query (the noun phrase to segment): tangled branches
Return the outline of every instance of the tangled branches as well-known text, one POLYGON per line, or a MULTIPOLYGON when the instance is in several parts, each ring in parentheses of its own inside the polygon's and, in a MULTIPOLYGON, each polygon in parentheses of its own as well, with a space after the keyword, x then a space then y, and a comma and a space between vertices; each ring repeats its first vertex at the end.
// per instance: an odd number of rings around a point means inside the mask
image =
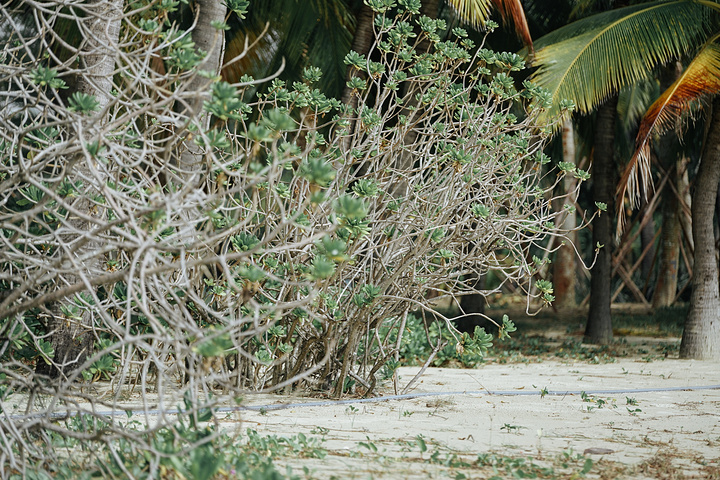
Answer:
MULTIPOLYGON (((534 124, 538 112, 547 107, 545 93, 529 84, 518 93, 509 74, 524 67, 521 58, 476 47, 460 28, 444 43, 434 33, 443 25, 423 17, 416 22, 433 45, 433 54, 414 51, 413 10, 382 18, 371 60, 351 52, 346 61, 357 74, 349 82, 358 107, 346 107, 313 87, 323 72, 309 67, 302 81, 289 86, 280 80, 226 79, 196 68, 203 61, 192 42, 194 24, 186 32, 165 19, 172 13, 165 2, 132 6, 116 2, 81 3, 26 1, 3 7, 0 118, 0 338, 1 462, 20 472, 28 461, 50 462, 57 434, 89 445, 99 441, 118 456, 148 450, 146 473, 155 471, 165 458, 155 443, 179 417, 162 413, 180 403, 195 426, 214 406, 248 392, 298 388, 370 395, 381 373, 390 378, 400 352, 408 311, 433 311, 436 300, 477 293, 472 279, 491 270, 501 272, 503 280, 527 288, 541 262, 531 254, 551 235, 560 235, 550 206, 558 175, 545 172, 544 130, 534 124), (160 411, 157 419, 132 428, 112 416, 128 408, 141 412, 160 411), (87 418, 81 430, 67 426, 87 418)), ((460 348, 485 349, 490 337, 461 335, 446 321, 460 348)), ((184 439, 183 449, 212 441, 210 434, 184 439)), ((116 472, 137 476, 119 459, 116 472)), ((544 285, 538 295, 550 302, 551 287, 544 285)), ((585 172, 561 171, 585 179, 585 172)))

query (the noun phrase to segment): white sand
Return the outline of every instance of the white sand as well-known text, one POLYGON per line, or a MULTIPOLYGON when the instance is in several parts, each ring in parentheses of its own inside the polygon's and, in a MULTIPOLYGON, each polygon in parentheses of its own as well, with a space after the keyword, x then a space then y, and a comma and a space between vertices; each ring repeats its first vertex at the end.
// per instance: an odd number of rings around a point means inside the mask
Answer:
MULTIPOLYGON (((492 452, 506 456, 531 457, 538 462, 557 466, 557 456, 572 450, 573 454, 586 454, 595 461, 603 459, 627 466, 625 474, 617 478, 649 478, 637 472, 637 466, 660 453, 671 453, 673 466, 696 478, 705 478, 702 466, 720 468, 720 389, 661 391, 668 388, 720 385, 720 367, 717 363, 679 360, 660 360, 649 363, 624 358, 614 363, 596 365, 553 361, 531 364, 484 365, 472 370, 441 368, 429 368, 412 389, 412 393, 477 392, 508 391, 525 395, 457 394, 380 402, 299 407, 261 412, 242 412, 243 428, 252 428, 262 434, 290 436, 302 433, 318 437, 326 429, 324 446, 330 453, 325 459, 289 460, 296 473, 301 466, 310 466, 317 478, 435 478, 446 478, 460 472, 468 478, 485 478, 486 474, 472 468, 448 468, 427 463, 429 455, 439 446, 444 456, 455 451, 466 462, 473 462, 479 453, 492 452), (611 390, 616 393, 591 394, 584 399, 580 394, 540 396, 544 388, 550 392, 611 390), (427 452, 421 453, 416 441, 420 434, 428 446, 427 452), (373 443, 378 450, 376 454, 357 442, 373 443), (628 393, 622 391, 647 388, 660 391, 628 393)), ((253 405, 279 403, 279 396, 248 397, 248 403, 253 405)), ((417 372, 418 368, 400 368, 400 385, 406 384, 417 372)), ((294 398, 283 402, 315 402, 319 399, 294 398)), ((599 478, 592 471, 588 478, 599 478)))

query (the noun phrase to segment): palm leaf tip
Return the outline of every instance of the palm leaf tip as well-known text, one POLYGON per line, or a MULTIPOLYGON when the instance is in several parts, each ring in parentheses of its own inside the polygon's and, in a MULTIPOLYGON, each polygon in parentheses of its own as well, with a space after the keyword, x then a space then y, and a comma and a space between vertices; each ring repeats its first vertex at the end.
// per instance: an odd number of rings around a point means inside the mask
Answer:
MULTIPOLYGON (((618 185, 617 196, 620 205, 627 194, 631 208, 636 208, 641 197, 641 192, 646 192, 652 188, 651 163, 651 142, 654 137, 674 129, 678 131, 683 118, 689 116, 702 98, 720 94, 720 46, 710 42, 704 46, 678 78, 649 108, 641 121, 636 139, 636 150, 627 165, 618 185)), ((618 210, 619 219, 623 214, 623 210, 618 210)))
POLYGON ((654 189, 651 170, 651 152, 648 144, 646 148, 636 153, 626 167, 620 180, 616 191, 617 205, 617 217, 616 238, 620 238, 625 229, 626 219, 625 201, 626 195, 629 202, 631 210, 637 208, 642 197, 647 201, 647 192, 654 189))
POLYGON ((651 153, 649 145, 645 145, 642 150, 638 150, 628 163, 618 184, 616 195, 620 200, 619 205, 623 205, 623 201, 626 195, 630 203, 631 208, 636 208, 642 198, 647 199, 647 192, 653 189, 653 185, 651 169, 651 153))
POLYGON ((677 129, 678 125, 684 116, 690 114, 702 98, 720 94, 720 46, 713 43, 708 43, 701 49, 688 66, 677 79, 650 107, 641 121, 637 138, 637 151, 643 149, 653 135, 660 135, 672 129, 677 129))
POLYGON ((475 28, 485 25, 490 15, 490 4, 494 5, 500 13, 502 20, 505 25, 513 24, 516 34, 528 48, 531 51, 533 51, 533 44, 524 10, 520 0, 448 0, 448 4, 453 8, 460 20, 467 23, 475 28))
POLYGON ((453 9, 460 20, 469 24, 474 28, 485 25, 490 13, 489 4, 490 0, 448 0, 448 5, 453 9))
POLYGON ((531 53, 534 52, 533 42, 530 33, 525 12, 520 0, 491 0, 500 13, 503 20, 504 24, 508 25, 511 20, 515 28, 515 32, 520 39, 527 47, 531 53))

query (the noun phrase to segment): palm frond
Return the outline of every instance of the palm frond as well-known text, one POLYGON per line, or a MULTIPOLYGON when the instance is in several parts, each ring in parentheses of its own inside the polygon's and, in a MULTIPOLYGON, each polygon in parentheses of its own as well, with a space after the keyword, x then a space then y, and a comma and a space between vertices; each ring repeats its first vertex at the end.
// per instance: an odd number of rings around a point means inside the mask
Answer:
POLYGON ((500 13, 504 23, 508 25, 512 19, 512 23, 515 27, 515 31, 518 36, 531 52, 533 51, 533 42, 531 37, 527 20, 523 7, 520 0, 491 0, 500 13))
POLYGON ((533 81, 549 90, 556 104, 562 99, 570 99, 574 101, 578 110, 583 113, 589 112, 622 87, 635 82, 649 75, 655 66, 693 52, 705 41, 712 31, 720 14, 714 2, 698 2, 691 0, 675 0, 650 2, 601 13, 575 22, 545 36, 535 42, 536 50, 534 64, 539 67, 533 76, 533 81))
POLYGON ((689 115, 702 98, 720 94, 720 46, 709 41, 682 73, 680 77, 651 105, 640 124, 635 152, 626 167, 618 185, 617 196, 622 199, 627 193, 631 206, 635 207, 642 191, 647 191, 652 184, 650 157, 651 159, 650 143, 653 136, 662 134, 677 127, 681 119, 689 115))
POLYGON ((252 25, 256 28, 240 28, 230 22, 231 28, 235 27, 229 36, 227 34, 225 47, 224 64, 221 73, 223 79, 231 83, 237 82, 245 74, 258 77, 262 77, 270 73, 267 68, 272 62, 277 50, 278 34, 272 30, 258 29, 259 25, 252 25))
MULTIPOLYGON (((616 150, 620 152, 633 152, 635 148, 635 142, 638 130, 639 123, 650 106, 658 97, 661 92, 660 81, 654 77, 649 77, 622 88, 618 93, 618 97, 615 138, 616 150)), ((623 162, 627 158, 623 157, 623 162)))
POLYGON ((660 93, 660 82, 655 78, 646 78, 625 87, 620 90, 618 97, 618 102, 617 111, 620 129, 628 137, 632 137, 632 143, 626 151, 634 148, 634 139, 637 133, 637 127, 640 121, 643 117, 652 103, 657 99, 660 93))
MULTIPOLYGON (((232 74, 252 73, 241 69, 250 67, 256 76, 264 76, 277 70, 281 64, 286 65, 281 78, 291 82, 301 80, 303 69, 308 66, 317 66, 324 72, 318 86, 325 94, 339 96, 345 81, 345 66, 343 62, 345 56, 350 49, 354 19, 347 2, 340 0, 265 0, 260 2, 251 2, 247 17, 236 31, 232 32, 228 41, 228 49, 238 50, 243 46, 246 37, 252 40, 262 30, 268 21, 271 26, 271 34, 259 43, 257 53, 249 55, 245 64, 238 64, 232 74), (261 66, 259 72, 253 67, 261 66)), ((226 58, 232 58, 230 54, 226 54, 226 58)))
POLYGON ((456 12, 459 18, 473 27, 477 28, 484 25, 490 15, 491 0, 447 0, 447 2, 456 12))
POLYGON ((355 19, 346 5, 347 2, 335 0, 314 0, 318 20, 308 40, 308 61, 311 65, 320 67, 324 73, 319 83, 321 90, 327 94, 338 98, 342 93, 346 80, 346 66, 343 60, 351 48, 353 37, 351 32, 355 29, 355 19))
POLYGON ((447 0, 447 2, 456 12, 460 19, 475 28, 485 25, 486 22, 490 15, 490 8, 492 4, 500 13, 503 23, 506 25, 513 24, 517 35, 531 51, 533 48, 533 44, 524 10, 520 0, 447 0))

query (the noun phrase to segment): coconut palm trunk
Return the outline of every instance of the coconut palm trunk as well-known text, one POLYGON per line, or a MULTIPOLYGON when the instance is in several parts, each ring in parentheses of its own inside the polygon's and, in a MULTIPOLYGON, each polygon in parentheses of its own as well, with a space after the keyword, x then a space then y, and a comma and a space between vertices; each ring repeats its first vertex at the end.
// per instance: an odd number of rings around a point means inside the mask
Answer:
MULTIPOLYGON (((227 8, 224 2, 216 0, 195 0, 194 5, 194 13, 197 17, 196 25, 192 32, 192 39, 198 49, 206 53, 204 60, 195 68, 219 75, 225 45, 224 32, 212 25, 225 21, 227 13, 227 8)), ((178 167, 181 178, 193 185, 201 179, 204 165, 203 160, 204 149, 203 149, 190 140, 186 142, 185 149, 180 157, 178 167)), ((185 113, 190 117, 199 116, 199 127, 205 132, 210 126, 210 115, 202 113, 204 101, 208 98, 207 93, 212 80, 197 74, 188 85, 187 90, 194 94, 193 99, 189 103, 190 111, 185 113)))
POLYGON ((593 246, 598 247, 596 261, 591 273, 590 309, 584 337, 584 342, 596 344, 610 344, 613 338, 611 313, 612 247, 614 230, 613 221, 615 186, 614 137, 617 99, 616 94, 598 109, 595 138, 595 149, 592 170, 594 201, 607 204, 607 211, 596 217, 593 223, 593 246))
MULTIPOLYGON (((674 302, 677 291, 679 260, 680 262, 680 244, 682 240, 679 193, 680 189, 680 169, 681 165, 679 161, 681 149, 679 140, 676 132, 681 130, 681 121, 677 119, 675 125, 675 129, 665 134, 659 139, 656 156, 658 161, 669 174, 668 182, 671 187, 663 197, 663 219, 661 235, 661 250, 659 274, 657 284, 651 301, 654 308, 669 306, 674 302)), ((682 75, 682 67, 679 62, 662 69, 661 80, 661 89, 666 90, 682 75)))
MULTIPOLYGON (((363 4, 358 13, 356 19, 356 26, 351 46, 351 50, 356 52, 364 56, 368 55, 375 40, 373 24, 374 15, 372 10, 368 5, 363 4)), ((341 99, 343 104, 347 105, 352 113, 358 107, 359 97, 354 90, 346 85, 343 90, 341 99)), ((352 122, 349 129, 349 134, 344 138, 344 144, 345 150, 350 151, 355 126, 355 122, 352 122)), ((346 80, 350 80, 353 75, 353 67, 348 67, 346 75, 346 80)), ((365 71, 361 71, 356 74, 366 77, 365 71)))
MULTIPOLYGON (((84 44, 80 52, 81 64, 84 68, 76 83, 76 92, 94 96, 99 105, 97 114, 82 119, 82 141, 88 142, 99 137, 112 98, 113 76, 123 8, 123 0, 91 0, 85 4, 86 17, 84 21, 84 44)), ((61 276, 64 285, 71 285, 85 282, 102 272, 103 259, 101 255, 102 244, 91 232, 97 224, 89 218, 100 220, 104 210, 91 198, 100 194, 105 183, 104 174, 93 157, 85 156, 74 161, 68 176, 75 183, 81 183, 85 188, 73 204, 67 222, 56 232, 67 255, 61 276)), ((70 315, 68 310, 63 312, 60 303, 51 306, 51 317, 47 324, 51 333, 50 340, 54 353, 51 363, 39 361, 36 372, 54 377, 67 376, 83 365, 93 348, 93 318, 96 313, 90 306, 81 306, 77 314, 70 315)), ((65 305, 76 302, 69 300, 65 305)))
POLYGON ((647 202, 643 202, 641 209, 643 217, 640 235, 641 245, 641 251, 643 252, 648 251, 642 260, 641 269, 643 279, 650 279, 653 271, 655 252, 655 247, 654 245, 656 228, 652 213, 647 207, 647 202))
POLYGON ((695 245, 694 266, 690 306, 681 343, 680 354, 681 358, 706 359, 720 360, 720 295, 718 277, 719 273, 715 249, 714 222, 714 210, 720 178, 720 96, 714 100, 711 123, 704 147, 692 201, 692 228, 695 245))
MULTIPOLYGON (((373 25, 373 19, 374 17, 372 9, 367 5, 363 4, 356 17, 356 25, 351 46, 351 50, 356 52, 364 56, 368 54, 375 40, 373 25)), ((353 94, 353 89, 346 86, 343 91, 342 98, 343 103, 352 107, 353 109, 357 107, 358 101, 358 97, 353 94)), ((352 70, 349 66, 346 79, 350 80, 352 70)))
MULTIPOLYGON (((555 296, 554 306, 559 310, 577 307, 575 295, 576 285, 576 255, 574 247, 568 243, 558 249, 553 267, 553 284, 555 296)), ((568 118, 563 123, 562 135, 563 153, 563 161, 575 163, 576 159, 573 120, 568 118)), ((574 231, 577 225, 577 219, 574 211, 567 211, 566 216, 558 220, 560 228, 568 232, 568 238, 572 243, 576 243, 577 235, 574 231)), ((563 192, 575 192, 576 179, 570 175, 566 175, 563 181, 563 192)), ((565 199, 564 203, 573 205, 576 199, 574 194, 565 199)), ((556 210, 561 211, 563 205, 557 205, 556 210)))
MULTIPOLYGON (((682 227, 684 239, 690 253, 694 252, 694 241, 692 235, 692 219, 691 214, 692 198, 688 171, 688 167, 691 161, 688 156, 684 156, 677 164, 678 172, 678 191, 680 196, 681 202, 679 210, 680 222, 682 227)), ((692 258, 691 256, 689 265, 692 270, 692 258)))
MULTIPOLYGON (((679 202, 677 197, 671 189, 664 197, 663 204, 663 214, 661 238, 661 250, 659 274, 652 300, 653 308, 669 306, 674 302, 677 290, 678 269, 680 257, 681 227, 679 216, 679 202)), ((672 168, 670 172, 672 183, 677 186, 678 182, 677 168, 672 168)))

